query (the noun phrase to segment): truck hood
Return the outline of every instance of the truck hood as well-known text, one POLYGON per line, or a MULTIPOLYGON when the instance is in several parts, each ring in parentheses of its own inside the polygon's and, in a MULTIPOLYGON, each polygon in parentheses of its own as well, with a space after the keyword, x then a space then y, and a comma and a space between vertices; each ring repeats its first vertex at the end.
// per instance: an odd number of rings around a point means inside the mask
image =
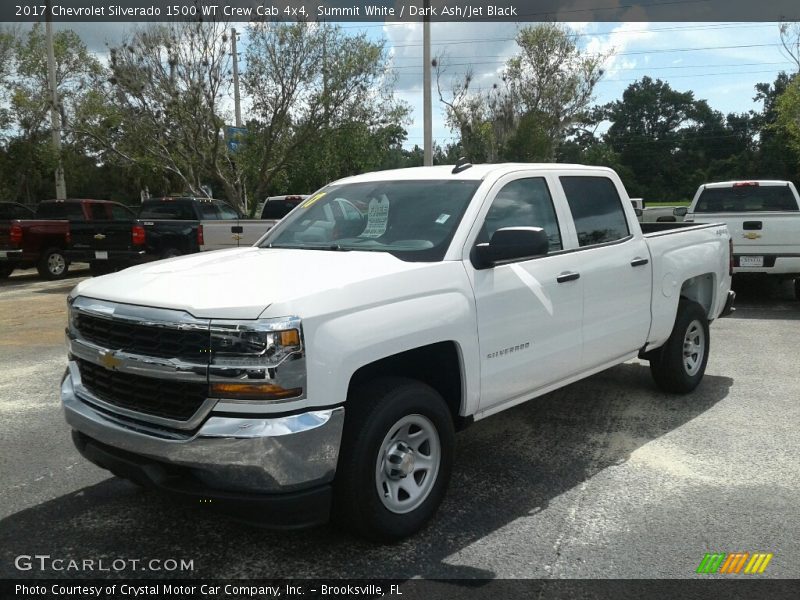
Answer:
POLYGON ((195 254, 150 263, 81 282, 70 294, 123 303, 183 310, 199 318, 256 319, 272 304, 292 305, 298 299, 343 288, 367 280, 425 268, 425 263, 405 262, 387 253, 350 251, 346 252, 286 249, 265 249, 248 247, 195 254))

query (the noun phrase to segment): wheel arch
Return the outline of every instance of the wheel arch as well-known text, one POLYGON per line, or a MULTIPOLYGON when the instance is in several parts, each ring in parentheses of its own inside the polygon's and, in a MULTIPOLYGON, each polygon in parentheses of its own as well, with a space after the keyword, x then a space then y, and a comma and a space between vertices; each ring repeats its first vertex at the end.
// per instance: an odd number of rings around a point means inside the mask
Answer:
POLYGON ((695 302, 701 306, 710 320, 713 319, 713 311, 716 304, 715 294, 717 289, 716 282, 716 277, 714 273, 706 273, 689 278, 684 281, 681 287, 679 296, 695 302))
POLYGON ((461 430, 471 422, 470 418, 462 416, 465 405, 465 391, 466 387, 463 355, 457 342, 451 340, 428 344, 379 359, 364 365, 354 372, 348 384, 348 397, 352 397, 353 390, 375 379, 385 377, 404 377, 423 382, 437 391, 444 398, 456 428, 461 430))

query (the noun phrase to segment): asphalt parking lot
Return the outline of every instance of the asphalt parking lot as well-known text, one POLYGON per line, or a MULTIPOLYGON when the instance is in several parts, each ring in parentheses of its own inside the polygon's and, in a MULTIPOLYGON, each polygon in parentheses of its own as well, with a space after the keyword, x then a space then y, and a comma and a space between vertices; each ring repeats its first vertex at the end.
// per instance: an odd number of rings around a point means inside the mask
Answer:
POLYGON ((736 315, 712 324, 712 351, 705 380, 695 393, 678 398, 656 391, 645 362, 630 362, 481 422, 458 435, 456 465, 450 490, 437 518, 419 535, 394 546, 371 545, 328 527, 296 532, 273 532, 242 525, 201 506, 187 507, 118 479, 84 461, 73 448, 60 411, 57 389, 66 362, 63 341, 66 294, 88 271, 58 282, 41 282, 34 272, 17 273, 0 284, 0 553, 0 577, 76 577, 77 573, 20 571, 14 565, 16 556, 42 554, 69 559, 192 559, 192 572, 158 573, 122 572, 120 576, 247 577, 525 578, 691 578, 706 552, 770 552, 775 555, 762 577, 793 578, 800 576, 800 448, 798 434, 800 427, 800 303, 792 299, 790 287, 736 281, 739 297, 736 315))

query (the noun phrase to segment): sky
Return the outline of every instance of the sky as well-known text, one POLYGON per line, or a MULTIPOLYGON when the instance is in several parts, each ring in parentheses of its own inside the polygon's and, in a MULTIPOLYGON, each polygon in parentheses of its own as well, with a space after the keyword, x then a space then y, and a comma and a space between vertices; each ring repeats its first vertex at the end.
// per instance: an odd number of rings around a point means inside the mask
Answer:
MULTIPOLYGON (((781 50, 778 23, 688 23, 644 22, 582 23, 568 23, 578 33, 581 46, 589 52, 611 53, 604 66, 606 73, 595 89, 595 102, 601 104, 619 99, 627 85, 646 75, 664 80, 678 91, 693 90, 696 98, 707 100, 711 107, 724 113, 758 110, 759 106, 753 101, 755 83, 772 82, 781 70, 790 71, 797 67, 781 50)), ((453 79, 462 77, 468 68, 473 68, 473 88, 484 89, 499 81, 506 60, 517 51, 514 35, 525 23, 480 22, 476 23, 435 23, 431 24, 432 56, 442 55, 442 88, 448 90, 453 79)), ((348 34, 365 31, 371 39, 385 39, 394 76, 396 95, 412 107, 412 121, 408 126, 407 148, 423 142, 422 59, 422 25, 418 23, 341 23, 348 34)), ((71 23, 70 27, 78 32, 90 48, 102 58, 107 51, 106 43, 116 45, 131 31, 131 25, 123 23, 71 23)), ((446 125, 442 106, 438 99, 434 74, 433 105, 433 138, 442 146, 457 139, 446 125)), ((240 44, 240 53, 247 42, 245 35, 240 44)))

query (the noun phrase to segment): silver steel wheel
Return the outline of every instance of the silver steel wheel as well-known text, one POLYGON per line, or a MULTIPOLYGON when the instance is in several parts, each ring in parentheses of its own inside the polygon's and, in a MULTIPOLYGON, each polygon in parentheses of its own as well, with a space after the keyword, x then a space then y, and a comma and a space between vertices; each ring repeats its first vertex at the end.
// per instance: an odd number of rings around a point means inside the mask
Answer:
POLYGON ((66 268, 66 262, 64 256, 58 253, 53 253, 48 256, 48 269, 51 274, 55 276, 63 274, 66 268))
POLYGON ((692 320, 687 328, 683 344, 683 362, 686 373, 690 376, 696 375, 702 366, 706 346, 706 342, 703 324, 697 320, 692 320))
POLYGON ((423 415, 413 414, 404 417, 395 423, 389 430, 380 447, 376 461, 375 480, 378 495, 385 507, 390 511, 397 514, 404 514, 412 511, 421 505, 429 495, 436 481, 441 460, 441 446, 438 432, 432 421, 423 415))

